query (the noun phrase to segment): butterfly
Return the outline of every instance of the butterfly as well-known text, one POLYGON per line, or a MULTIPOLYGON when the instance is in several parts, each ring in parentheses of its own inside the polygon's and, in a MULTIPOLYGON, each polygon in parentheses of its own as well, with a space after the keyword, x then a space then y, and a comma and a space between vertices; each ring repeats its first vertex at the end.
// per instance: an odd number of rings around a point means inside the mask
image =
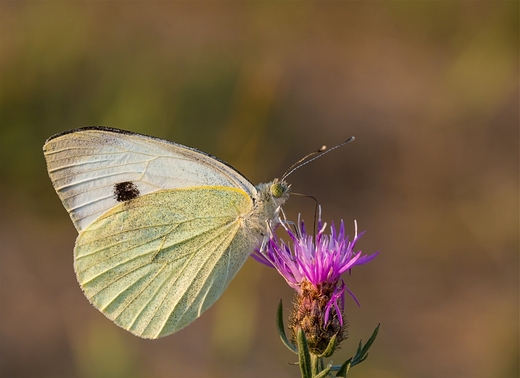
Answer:
POLYGON ((142 338, 154 339, 175 333, 195 320, 218 299, 251 253, 265 242, 280 220, 281 206, 289 199, 290 187, 283 179, 255 186, 229 164, 199 150, 157 138, 109 127, 85 127, 50 136, 43 148, 49 176, 56 191, 79 234, 74 247, 74 267, 78 282, 90 302, 115 324, 142 338))

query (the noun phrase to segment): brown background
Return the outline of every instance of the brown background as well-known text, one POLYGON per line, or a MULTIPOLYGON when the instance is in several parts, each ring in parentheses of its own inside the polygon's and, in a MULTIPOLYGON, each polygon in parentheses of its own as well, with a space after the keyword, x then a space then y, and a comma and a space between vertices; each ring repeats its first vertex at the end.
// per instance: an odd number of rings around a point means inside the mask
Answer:
MULTIPOLYGON (((0 2, 0 275, 0 370, 5 377, 298 377, 293 355, 280 344, 274 324, 275 307, 282 297, 288 310, 293 292, 275 272, 250 260, 217 304, 192 325, 177 334, 157 341, 141 340, 115 326, 89 304, 77 284, 72 267, 72 251, 76 233, 49 182, 41 149, 46 138, 57 132, 88 125, 107 125, 173 140, 217 155, 258 183, 280 175, 293 162, 322 144, 333 145, 354 134, 357 141, 299 170, 289 178, 295 191, 316 196, 322 205, 326 221, 344 219, 351 234, 354 218, 366 233, 359 245, 366 253, 382 250, 375 262, 356 268, 346 282, 362 303, 360 309, 347 297, 350 337, 335 357, 336 363, 352 355, 360 338, 365 340, 380 321, 381 331, 367 361, 351 371, 352 377, 518 377, 519 248, 518 237, 518 14, 518 1, 282 2, 0 2)), ((293 220, 299 212, 312 219, 313 201, 293 197, 284 209, 293 220)))

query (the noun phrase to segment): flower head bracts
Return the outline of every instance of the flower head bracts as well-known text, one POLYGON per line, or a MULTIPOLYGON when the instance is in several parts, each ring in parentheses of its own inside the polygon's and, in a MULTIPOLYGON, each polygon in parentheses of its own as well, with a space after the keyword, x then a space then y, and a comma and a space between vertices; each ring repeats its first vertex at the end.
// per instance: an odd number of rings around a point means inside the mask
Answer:
POLYGON ((307 233, 304 222, 299 220, 294 231, 288 228, 286 223, 281 223, 291 240, 289 244, 278 238, 274 233, 262 250, 256 250, 252 257, 263 264, 276 268, 290 286, 297 291, 290 327, 296 335, 298 327, 304 330, 311 348, 318 352, 326 346, 333 335, 336 335, 338 343, 346 337, 346 326, 343 319, 344 303, 344 295, 347 291, 359 306, 359 302, 353 294, 346 286, 341 276, 344 272, 349 271, 355 266, 367 263, 376 257, 378 253, 363 256, 361 251, 355 251, 356 243, 364 233, 357 234, 357 223, 355 235, 352 241, 345 233, 344 221, 340 222, 339 232, 332 221, 330 233, 326 233, 326 223, 321 221, 321 212, 317 223, 318 231, 315 237, 307 233))
POLYGON ((321 216, 318 221, 318 232, 315 238, 308 234, 303 221, 299 221, 298 227, 295 233, 282 223, 292 242, 292 248, 274 234, 269 240, 263 253, 258 250, 251 256, 263 264, 276 268, 290 286, 298 292, 301 292, 301 284, 304 279, 310 282, 316 288, 325 282, 334 283, 336 287, 335 294, 330 300, 337 306, 338 299, 342 299, 346 289, 359 306, 358 301, 351 291, 347 289, 341 277, 343 273, 357 265, 365 264, 375 258, 378 253, 362 256, 362 251, 354 252, 355 245, 364 232, 357 234, 357 228, 353 240, 349 241, 349 236, 345 236, 345 229, 343 220, 341 220, 338 233, 333 221, 330 228, 330 234, 326 234, 326 223, 322 222, 321 216))

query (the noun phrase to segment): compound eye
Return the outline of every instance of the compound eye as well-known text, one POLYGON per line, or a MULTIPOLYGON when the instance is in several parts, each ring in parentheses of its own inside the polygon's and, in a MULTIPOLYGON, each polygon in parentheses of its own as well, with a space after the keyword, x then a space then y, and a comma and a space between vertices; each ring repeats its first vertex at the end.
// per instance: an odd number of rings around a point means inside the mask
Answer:
POLYGON ((270 188, 271 194, 276 198, 280 198, 284 194, 284 190, 283 186, 279 183, 273 183, 270 188))

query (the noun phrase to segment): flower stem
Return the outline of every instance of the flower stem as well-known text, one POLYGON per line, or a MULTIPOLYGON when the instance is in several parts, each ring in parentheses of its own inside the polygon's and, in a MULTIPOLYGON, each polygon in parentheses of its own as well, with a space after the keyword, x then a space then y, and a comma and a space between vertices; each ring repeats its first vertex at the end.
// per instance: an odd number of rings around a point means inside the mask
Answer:
POLYGON ((323 359, 317 356, 316 354, 312 353, 310 354, 311 358, 311 367, 312 375, 313 377, 317 375, 323 368, 321 367, 323 364, 323 359))

